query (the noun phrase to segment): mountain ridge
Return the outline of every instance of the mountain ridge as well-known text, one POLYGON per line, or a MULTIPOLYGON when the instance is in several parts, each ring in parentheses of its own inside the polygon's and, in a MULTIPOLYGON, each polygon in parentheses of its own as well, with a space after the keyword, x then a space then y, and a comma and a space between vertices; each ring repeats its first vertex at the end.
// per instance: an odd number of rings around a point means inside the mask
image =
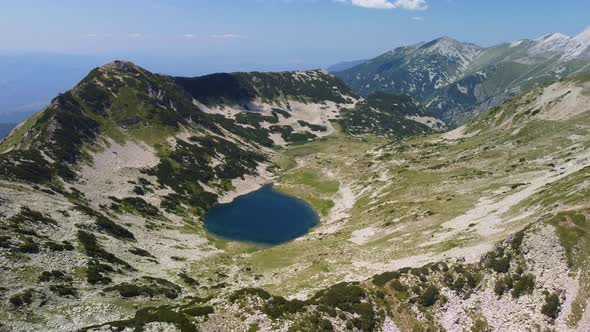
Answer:
POLYGON ((460 125, 489 108, 536 85, 585 72, 590 71, 586 60, 590 57, 590 29, 588 28, 573 37, 558 34, 549 34, 533 40, 526 39, 484 48, 473 44, 460 42, 448 37, 441 37, 430 42, 413 46, 399 47, 357 66, 335 73, 361 95, 377 91, 409 94, 428 106, 431 111, 451 126, 460 125))

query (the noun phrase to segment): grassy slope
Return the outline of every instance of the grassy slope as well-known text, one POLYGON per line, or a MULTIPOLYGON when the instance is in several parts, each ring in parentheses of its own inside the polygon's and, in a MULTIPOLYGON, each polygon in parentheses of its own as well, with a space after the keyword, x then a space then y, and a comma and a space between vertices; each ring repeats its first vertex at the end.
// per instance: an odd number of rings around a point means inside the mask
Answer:
MULTIPOLYGON (((283 294, 293 294, 310 287, 329 283, 351 274, 365 275, 375 273, 396 259, 431 253, 438 254, 459 246, 466 247, 495 243, 550 211, 534 207, 532 215, 499 228, 497 233, 485 236, 470 228, 444 240, 435 241, 440 233, 446 231, 444 223, 465 213, 476 206, 482 196, 498 201, 516 194, 541 173, 552 169, 548 164, 564 162, 572 146, 581 144, 570 138, 585 135, 587 128, 578 124, 590 122, 587 115, 561 122, 534 121, 518 132, 487 130, 474 136, 446 142, 435 136, 419 137, 395 144, 378 139, 353 139, 345 135, 337 134, 312 143, 288 148, 280 159, 286 165, 277 187, 308 200, 321 211, 325 208, 316 201, 330 199, 337 203, 340 197, 336 192, 335 181, 352 188, 358 196, 348 218, 341 223, 329 224, 324 211, 323 226, 319 226, 313 234, 281 246, 253 252, 244 263, 261 273, 277 272, 285 277, 268 280, 267 288, 283 294), (370 229, 376 233, 361 245, 350 242, 354 231, 370 229), (326 231, 330 225, 339 225, 335 233, 326 231), (352 261, 363 265, 351 266, 352 261), (568 131, 568 138, 560 133, 568 131)), ((518 216, 535 204, 524 200, 521 204, 516 204, 503 215, 503 219, 518 216)), ((579 151, 590 148, 590 142, 583 141, 579 151)), ((577 202, 585 198, 576 196, 571 199, 577 202)), ((560 203, 574 204, 559 197, 560 203)), ((241 245, 228 244, 228 248, 237 248, 241 245)))
MULTIPOLYGON (((321 198, 340 199, 338 191, 350 186, 358 196, 348 218, 336 223, 325 215, 321 225, 304 238, 276 247, 263 249, 234 243, 224 243, 224 258, 217 257, 202 265, 222 267, 233 263, 262 277, 240 284, 261 287, 279 295, 308 294, 346 278, 361 280, 379 272, 394 270, 413 261, 404 258, 415 256, 414 264, 419 266, 421 257, 436 261, 439 254, 458 247, 468 248, 463 254, 488 250, 495 243, 539 220, 554 226, 569 259, 571 268, 580 276, 580 289, 567 320, 569 326, 575 326, 582 316, 590 289, 587 262, 590 258, 588 224, 589 216, 588 167, 547 185, 533 195, 513 205, 501 216, 503 220, 526 213, 524 218, 502 224, 494 234, 484 235, 478 233, 476 224, 450 238, 435 242, 437 235, 445 232, 444 223, 473 209, 484 196, 497 202, 517 194, 545 172, 558 172, 563 163, 590 149, 590 141, 578 138, 587 134, 590 114, 585 113, 565 121, 526 120, 521 130, 489 128, 485 115, 469 129, 475 135, 449 141, 437 136, 419 137, 395 143, 376 138, 355 139, 339 133, 309 144, 289 147, 276 160, 283 170, 277 186, 292 194, 309 200, 321 198), (373 235, 360 245, 350 241, 354 232, 368 228, 374 229, 373 235), (476 247, 486 243, 491 245, 485 250, 476 247), (335 232, 327 230, 333 225, 339 225, 335 232)), ((375 288, 369 281, 361 284, 372 292, 385 291, 385 303, 377 302, 395 311, 394 318, 399 327, 410 329, 417 325, 437 326, 432 309, 420 307, 427 320, 418 321, 407 305, 414 291, 375 288)), ((493 288, 494 274, 484 267, 480 264, 455 267, 456 271, 467 269, 467 275, 489 278, 493 288)), ((504 104, 502 110, 510 114, 524 110, 519 105, 523 99, 504 104)), ((426 279, 439 285, 449 283, 436 271, 426 279)), ((486 326, 485 317, 473 312, 474 328, 486 326)))

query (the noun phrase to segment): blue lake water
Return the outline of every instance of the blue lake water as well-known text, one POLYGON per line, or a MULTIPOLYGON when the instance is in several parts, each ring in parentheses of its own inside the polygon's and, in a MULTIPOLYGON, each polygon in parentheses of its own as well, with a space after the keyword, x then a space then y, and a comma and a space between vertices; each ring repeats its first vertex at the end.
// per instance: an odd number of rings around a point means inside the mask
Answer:
POLYGON ((305 234, 313 227, 319 223, 319 217, 313 208, 306 201, 273 190, 272 185, 267 185, 255 191, 238 197, 228 204, 217 204, 209 210, 204 221, 205 229, 210 233, 224 239, 253 243, 261 245, 277 245, 292 240, 305 234))

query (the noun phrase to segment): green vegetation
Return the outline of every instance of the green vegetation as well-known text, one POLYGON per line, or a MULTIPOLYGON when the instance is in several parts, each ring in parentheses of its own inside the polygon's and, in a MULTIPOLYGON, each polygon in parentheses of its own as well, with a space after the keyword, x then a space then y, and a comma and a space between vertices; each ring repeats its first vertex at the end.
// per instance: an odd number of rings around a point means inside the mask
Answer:
MULTIPOLYGON (((575 271, 580 271, 580 290, 573 303, 571 312, 567 319, 569 325, 574 326, 579 322, 583 315, 590 290, 590 281, 588 278, 588 260, 590 257, 590 237, 588 231, 588 217, 589 213, 587 209, 582 210, 562 212, 547 220, 548 223, 556 227, 557 232, 561 244, 564 248, 568 265, 575 271)), ((550 191, 562 191, 561 186, 555 188, 551 188, 550 191)), ((563 184, 566 187, 570 187, 570 180, 563 184)), ((583 190, 580 197, 588 194, 583 190)), ((587 170, 583 174, 587 174, 587 170)))
POLYGON ((277 319, 289 314, 293 314, 299 312, 304 311, 307 303, 303 301, 295 299, 291 300, 287 300, 280 296, 272 296, 265 304, 262 310, 265 314, 274 319, 277 319))
POLYGON ((549 220, 548 222, 556 227, 561 243, 565 250, 569 267, 580 266, 574 262, 576 262, 576 249, 579 248, 590 247, 590 239, 588 231, 588 226, 589 224, 585 215, 581 212, 568 211, 559 213, 549 220))
POLYGON ((332 195, 336 194, 339 189, 339 182, 333 178, 325 176, 316 170, 305 168, 297 168, 288 172, 281 178, 280 182, 275 188, 290 195, 304 199, 312 205, 321 216, 327 216, 335 203, 332 199, 332 195))
POLYGON ((325 126, 313 124, 310 123, 302 120, 299 120, 298 123, 303 127, 307 127, 311 129, 312 131, 316 131, 323 132, 327 131, 327 129, 325 126))
POLYGON ((43 271, 39 277, 38 281, 43 282, 58 281, 62 281, 71 282, 73 279, 69 276, 68 276, 62 271, 57 270, 53 270, 51 271, 43 271))
POLYGON ((261 122, 267 122, 273 124, 278 123, 278 117, 275 112, 272 116, 265 116, 259 113, 251 112, 243 112, 237 114, 235 118, 237 123, 249 125, 255 128, 261 128, 261 122))
POLYGON ((49 289, 54 293, 59 296, 64 297, 71 297, 75 298, 78 297, 78 293, 76 289, 70 285, 60 284, 56 284, 58 285, 50 285, 49 289))
POLYGON ((300 143, 305 143, 318 137, 313 134, 307 131, 296 131, 290 126, 271 125, 269 129, 271 133, 276 133, 281 134, 281 136, 286 142, 295 143, 295 144, 300 143))
POLYGON ((397 271, 392 271, 394 272, 387 272, 377 275, 373 277, 372 282, 376 285, 382 287, 387 283, 394 279, 398 279, 401 275, 401 273, 397 271))
POLYGON ((187 274, 183 272, 182 272, 178 274, 178 275, 184 283, 190 286, 194 287, 199 286, 199 282, 198 281, 187 274))
POLYGON ((21 241, 18 246, 18 251, 25 253, 31 254, 38 253, 40 250, 40 245, 34 241, 34 239, 30 237, 25 237, 21 239, 21 241))
POLYGON ((114 255, 106 250, 99 244, 97 239, 95 235, 82 230, 79 230, 77 233, 78 240, 83 249, 87 256, 94 258, 99 258, 104 260, 110 263, 116 264, 124 267, 128 269, 132 269, 132 267, 126 262, 118 258, 114 255))
POLYGON ((149 170, 148 174, 156 176, 161 186, 168 186, 174 189, 175 193, 164 198, 162 207, 169 211, 175 211, 182 208, 182 204, 195 208, 201 214, 217 201, 217 195, 207 192, 199 185, 197 181, 207 184, 217 180, 231 179, 255 172, 258 163, 267 160, 262 155, 255 152, 245 150, 234 143, 218 137, 210 137, 190 137, 191 144, 183 141, 177 141, 176 149, 167 155, 162 157, 160 163, 156 168, 149 170), (225 162, 213 167, 209 164, 211 160, 217 156, 224 156, 225 162))
POLYGON ((112 235, 117 238, 124 239, 134 240, 135 238, 133 234, 125 228, 115 223, 111 220, 103 216, 99 216, 97 219, 96 224, 99 230, 107 233, 112 235))
POLYGON ((558 294, 554 293, 551 294, 547 293, 545 295, 545 302, 541 308, 541 312, 548 317, 552 319, 556 319, 558 316, 561 309, 560 299, 558 294))
POLYGON ((239 104, 246 103, 256 97, 256 92, 253 87, 246 84, 238 76, 230 74, 221 73, 219 74, 213 74, 200 77, 188 78, 179 77, 175 78, 175 82, 182 87, 194 98, 205 104, 218 104, 224 102, 231 102, 239 104))
POLYGON ((40 212, 34 211, 24 205, 19 212, 19 213, 14 216, 10 219, 11 222, 20 224, 29 222, 34 224, 40 223, 46 225, 57 226, 57 221, 44 215, 40 212))
POLYGON ((354 109, 343 113, 341 122, 346 132, 353 135, 369 134, 380 135, 398 138, 432 132, 432 129, 428 126, 412 120, 406 119, 406 116, 431 116, 423 107, 419 106, 408 96, 383 93, 376 93, 369 96, 363 101, 357 104, 354 109))
POLYGON ((206 316, 214 312, 214 308, 210 306, 193 306, 195 307, 188 308, 183 310, 183 313, 193 317, 206 316))
POLYGON ((88 331, 100 327, 111 327, 119 329, 123 329, 128 328, 134 331, 144 331, 144 327, 148 324, 154 322, 161 322, 173 324, 178 329, 182 332, 194 332, 196 329, 186 314, 176 311, 172 306, 162 306, 160 307, 148 307, 140 309, 136 312, 134 317, 128 320, 115 321, 96 326, 90 326, 82 329, 81 331, 88 331))
POLYGON ((439 294, 439 290, 434 285, 430 285, 418 296, 417 301, 418 303, 426 307, 427 307, 431 306, 435 304, 438 298, 439 294))
POLYGON ((260 288, 243 288, 231 294, 228 298, 229 302, 234 302, 247 296, 255 296, 260 298, 261 299, 266 300, 271 298, 271 294, 266 291, 260 288))
POLYGON ((212 105, 224 103, 232 105, 244 105, 258 97, 265 102, 284 102, 286 97, 303 102, 317 102, 332 101, 338 103, 346 103, 350 101, 346 96, 355 96, 349 88, 341 81, 332 76, 321 71, 308 71, 299 73, 294 72, 266 73, 256 72, 250 73, 216 74, 192 78, 175 78, 175 82, 182 87, 194 98, 207 105, 212 105))
POLYGON ((135 186, 133 190, 134 193, 140 196, 142 196, 146 194, 147 193, 154 193, 153 184, 146 179, 144 178, 139 178, 138 180, 139 184, 134 181, 129 181, 133 184, 135 184, 135 186))
POLYGON ((508 275, 501 277, 501 276, 497 279, 494 285, 494 291, 496 295, 501 296, 507 291, 512 289, 514 281, 510 275, 508 275))
POLYGON ((396 279, 393 279, 389 284, 389 286, 393 289, 398 292, 407 292, 408 288, 406 285, 405 285, 400 281, 396 279))
POLYGON ((160 278, 142 277, 141 279, 137 279, 132 283, 122 283, 118 285, 106 288, 105 291, 117 291, 122 297, 129 298, 143 296, 152 298, 153 297, 164 296, 170 299, 175 299, 180 295, 181 287, 169 281, 160 278))
POLYGON ((300 330, 329 331, 330 327, 320 313, 325 313, 332 317, 336 317, 339 312, 346 312, 357 318, 348 319, 346 315, 342 314, 344 319, 349 321, 351 325, 362 331, 372 331, 377 324, 378 318, 371 305, 370 298, 364 288, 356 283, 339 283, 316 293, 311 299, 304 301, 295 299, 287 300, 280 296, 271 296, 267 291, 256 288, 246 288, 232 293, 229 297, 230 302, 242 301, 250 297, 256 297, 264 301, 261 311, 273 319, 294 317, 294 315, 304 313, 303 318, 295 323, 292 330, 296 331, 300 330), (314 306, 316 311, 311 311, 314 306))
POLYGON ((489 253, 486 258, 486 266, 491 269, 498 273, 505 273, 509 271, 511 258, 509 253, 505 253, 505 252, 501 247, 495 251, 489 253))
POLYGON ((333 178, 329 178, 325 176, 316 170, 310 169, 300 168, 286 174, 281 180, 282 183, 288 184, 301 185, 310 187, 314 190, 321 194, 332 194, 337 192, 339 188, 339 182, 333 178))
POLYGON ((101 213, 84 204, 76 203, 74 208, 79 211, 85 214, 94 218, 97 228, 101 232, 106 233, 118 239, 125 240, 135 240, 134 235, 128 230, 122 226, 116 223, 101 213))
POLYGON ((70 242, 66 241, 62 241, 62 243, 58 243, 51 241, 47 241, 43 243, 43 246, 49 250, 50 251, 54 252, 71 251, 75 250, 75 248, 70 242))
POLYGON ((272 114, 276 116, 281 115, 285 118, 290 118, 291 116, 292 115, 288 112, 284 110, 277 108, 272 108, 272 114))
POLYGON ((145 257, 156 258, 146 250, 139 248, 134 247, 129 250, 129 252, 133 254, 138 256, 145 257))
POLYGON ((352 283, 339 283, 317 293, 312 298, 312 300, 320 304, 335 308, 357 315, 359 317, 352 320, 352 324, 357 328, 364 331, 370 331, 374 329, 377 323, 377 318, 372 306, 369 302, 364 302, 361 300, 368 300, 367 292, 356 284, 352 283))
POLYGON ((14 295, 9 298, 9 302, 14 306, 16 307, 20 307, 29 305, 33 302, 33 298, 34 290, 30 289, 27 289, 14 295))
POLYGON ((517 298, 523 295, 527 294, 531 294, 534 289, 535 279, 534 275, 530 274, 525 274, 521 276, 515 273, 513 276, 514 283, 513 284, 512 294, 513 298, 517 298))
POLYGON ((470 332, 484 332, 489 330, 488 322, 486 321, 485 317, 476 317, 472 326, 470 330, 472 331, 470 332))
POLYGON ((314 312, 316 313, 304 315, 293 323, 293 325, 289 328, 288 332, 303 331, 326 332, 330 331, 334 331, 334 327, 329 319, 323 318, 319 312, 314 312))
POLYGON ((113 280, 104 274, 115 272, 115 270, 109 265, 101 263, 95 260, 90 260, 87 265, 86 275, 86 279, 88 283, 93 285, 102 284, 110 284, 113 280))
POLYGON ((120 199, 111 196, 110 199, 115 202, 111 204, 111 208, 115 211, 120 213, 124 212, 133 213, 137 214, 146 218, 156 218, 161 216, 158 208, 139 197, 127 197, 120 199))
POLYGON ((83 112, 85 108, 71 91, 60 95, 53 100, 51 104, 38 120, 41 123, 53 121, 57 127, 51 132, 51 140, 47 139, 41 149, 47 152, 52 159, 62 162, 72 164, 78 161, 82 156, 82 147, 86 144, 94 140, 99 132, 99 124, 83 112))

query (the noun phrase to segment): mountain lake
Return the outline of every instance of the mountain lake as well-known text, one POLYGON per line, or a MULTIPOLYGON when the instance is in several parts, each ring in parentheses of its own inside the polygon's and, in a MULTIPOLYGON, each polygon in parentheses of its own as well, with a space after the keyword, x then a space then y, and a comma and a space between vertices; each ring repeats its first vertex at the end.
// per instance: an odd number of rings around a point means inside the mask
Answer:
POLYGON ((204 224, 207 232, 221 239, 245 242, 263 246, 272 246, 287 242, 303 235, 319 223, 319 216, 309 203, 301 199, 290 196, 273 189, 272 184, 268 184, 253 192, 237 197, 231 203, 218 204, 212 207, 207 213, 204 224))

